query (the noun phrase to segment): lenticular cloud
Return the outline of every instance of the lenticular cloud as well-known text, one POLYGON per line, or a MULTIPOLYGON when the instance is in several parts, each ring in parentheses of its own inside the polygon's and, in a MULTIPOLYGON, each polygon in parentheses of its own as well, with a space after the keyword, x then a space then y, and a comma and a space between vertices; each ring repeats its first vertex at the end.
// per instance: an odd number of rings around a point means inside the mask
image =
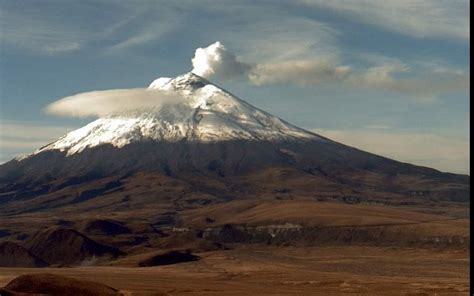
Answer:
POLYGON ((101 117, 113 114, 118 114, 131 111, 150 110, 154 108, 158 108, 165 103, 167 104, 175 102, 179 102, 183 98, 172 92, 153 89, 141 88, 135 88, 133 89, 118 89, 98 91, 86 92, 63 98, 47 106, 45 110, 48 113, 61 116, 76 117, 101 117))

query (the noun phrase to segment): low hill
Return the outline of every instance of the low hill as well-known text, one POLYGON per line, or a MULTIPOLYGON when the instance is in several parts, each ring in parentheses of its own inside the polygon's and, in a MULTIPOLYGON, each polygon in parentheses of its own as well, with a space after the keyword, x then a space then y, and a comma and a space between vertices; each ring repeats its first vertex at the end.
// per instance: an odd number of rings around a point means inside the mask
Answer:
POLYGON ((119 291, 103 284, 91 281, 81 280, 53 274, 45 273, 41 273, 39 274, 29 274, 20 276, 14 279, 5 286, 3 292, 1 288, 0 291, 1 295, 10 293, 10 295, 39 295, 64 295, 87 296, 111 296, 122 295, 119 291))
POLYGON ((0 243, 0 266, 5 267, 44 267, 48 265, 45 261, 32 254, 31 252, 21 246, 17 244, 12 242, 7 241, 0 243))
POLYGON ((26 242, 26 246, 29 248, 30 252, 41 258, 50 264, 59 264, 63 265, 72 264, 79 264, 85 260, 87 261, 99 257, 105 256, 112 257, 116 257, 123 254, 121 251, 115 248, 101 244, 95 241, 75 230, 71 229, 60 229, 52 229, 38 233, 26 242))

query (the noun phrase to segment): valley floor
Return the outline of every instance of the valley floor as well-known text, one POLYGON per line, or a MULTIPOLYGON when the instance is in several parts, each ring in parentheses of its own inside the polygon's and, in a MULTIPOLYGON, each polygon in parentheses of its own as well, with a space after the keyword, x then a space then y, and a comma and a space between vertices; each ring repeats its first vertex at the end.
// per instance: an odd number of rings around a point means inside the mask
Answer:
POLYGON ((126 295, 312 295, 469 295, 469 250, 437 249, 412 249, 348 246, 311 248, 307 247, 284 247, 253 245, 248 245, 228 250, 222 250, 197 254, 203 258, 199 261, 158 267, 148 267, 98 266, 67 268, 0 268, 0 288, 19 275, 30 273, 55 273, 77 278, 97 281, 121 290, 126 295))

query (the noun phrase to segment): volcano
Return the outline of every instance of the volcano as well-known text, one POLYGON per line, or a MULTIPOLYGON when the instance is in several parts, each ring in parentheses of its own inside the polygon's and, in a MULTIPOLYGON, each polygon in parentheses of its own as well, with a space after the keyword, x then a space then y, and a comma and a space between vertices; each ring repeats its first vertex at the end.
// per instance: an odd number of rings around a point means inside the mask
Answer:
MULTIPOLYGON (((318 196, 324 191, 326 196, 358 200, 383 196, 387 199, 469 201, 469 176, 445 173, 429 168, 403 163, 353 148, 300 128, 253 106, 198 75, 188 73, 174 78, 160 78, 152 82, 146 91, 152 96, 164 92, 173 94, 174 100, 168 100, 148 109, 129 110, 102 117, 70 133, 26 156, 12 160, 0 166, 0 190, 3 205, 12 204, 28 199, 41 200, 40 196, 47 196, 62 191, 61 201, 33 206, 33 210, 43 210, 51 206, 80 203, 101 196, 124 190, 124 186, 140 176, 163 176, 185 182, 188 192, 203 191, 201 184, 213 179, 230 186, 223 189, 206 187, 205 193, 215 196, 212 202, 217 202, 223 198, 240 198, 244 195, 262 193, 262 185, 275 181, 268 178, 269 171, 288 172, 296 182, 275 190, 302 190, 307 194, 318 196), (252 176, 252 181, 245 180, 245 187, 233 181, 252 176), (65 189, 82 186, 73 196, 65 189), (197 186, 196 178, 204 180, 197 186)), ((28 211, 24 204, 18 207, 28 211)), ((17 209, 13 205, 9 210, 17 209)))

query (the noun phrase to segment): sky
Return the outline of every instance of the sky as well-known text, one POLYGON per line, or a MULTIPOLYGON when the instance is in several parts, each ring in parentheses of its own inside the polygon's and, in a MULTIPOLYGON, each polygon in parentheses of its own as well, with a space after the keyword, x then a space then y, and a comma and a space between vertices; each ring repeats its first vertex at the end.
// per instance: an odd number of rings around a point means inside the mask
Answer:
MULTIPOLYGON (((191 71, 204 77, 250 103, 296 125, 351 146, 399 160, 455 173, 469 173, 469 123, 470 61, 469 0, 400 0, 396 1, 362 0, 227 1, 73 0, 0 0, 0 164, 18 155, 28 153, 95 119, 97 115, 90 112, 50 112, 59 99, 77 94, 102 90, 146 88, 157 77, 171 77, 191 71)), ((85 110, 90 107, 78 104, 77 108, 85 110)))

